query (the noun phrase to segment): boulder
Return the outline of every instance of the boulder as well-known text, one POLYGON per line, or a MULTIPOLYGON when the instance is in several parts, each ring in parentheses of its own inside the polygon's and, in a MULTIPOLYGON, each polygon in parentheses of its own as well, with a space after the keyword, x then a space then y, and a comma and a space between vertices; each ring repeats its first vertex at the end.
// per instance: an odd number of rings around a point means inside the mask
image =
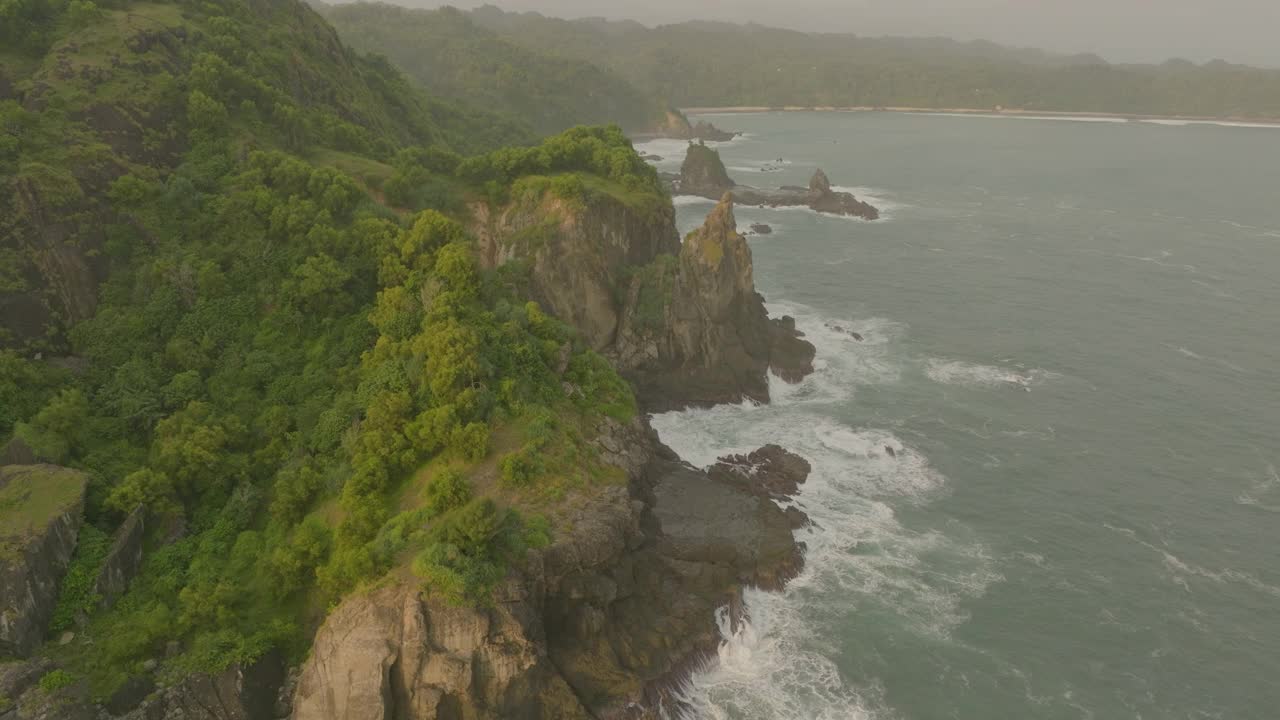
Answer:
POLYGON ((795 495, 811 471, 811 466, 805 459, 774 444, 768 444, 746 455, 733 455, 722 457, 707 472, 712 477, 737 483, 752 493, 773 499, 786 499, 795 495))
POLYGON ((39 645, 51 616, 62 577, 70 561, 82 522, 87 476, 78 471, 51 465, 12 465, 0 467, 0 654, 26 658, 39 645))
POLYGON ((750 225, 751 232, 758 235, 766 235, 770 234, 774 231, 770 225, 762 223, 754 223, 750 225))

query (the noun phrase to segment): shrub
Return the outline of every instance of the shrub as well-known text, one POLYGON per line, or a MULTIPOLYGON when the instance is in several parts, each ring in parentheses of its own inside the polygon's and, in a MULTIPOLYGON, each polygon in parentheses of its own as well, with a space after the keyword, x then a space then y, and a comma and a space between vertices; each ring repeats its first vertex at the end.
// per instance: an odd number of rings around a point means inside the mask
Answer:
POLYGON ((57 669, 43 675, 38 683, 41 690, 47 693, 52 693, 69 686, 75 683, 75 677, 67 671, 61 669, 57 669))
POLYGON ((452 510, 466 504, 471 498, 471 488, 468 482, 458 470, 447 468, 438 472, 426 486, 427 506, 430 517, 439 517, 452 510))

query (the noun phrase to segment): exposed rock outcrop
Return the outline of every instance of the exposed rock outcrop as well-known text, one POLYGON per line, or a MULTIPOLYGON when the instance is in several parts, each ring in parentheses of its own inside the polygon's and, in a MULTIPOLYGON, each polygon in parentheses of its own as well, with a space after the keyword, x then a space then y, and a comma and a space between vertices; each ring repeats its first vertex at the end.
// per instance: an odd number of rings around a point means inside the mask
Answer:
POLYGON ((753 234, 764 235, 772 234, 773 230, 770 225, 763 223, 754 223, 750 225, 750 229, 753 234))
POLYGON ((690 122, 682 112, 672 110, 667 112, 665 121, 656 134, 661 137, 680 139, 719 142, 725 142, 731 140, 741 133, 726 131, 706 121, 699 121, 695 124, 690 122))
POLYGON ((833 190, 827 175, 820 169, 816 170, 807 187, 785 186, 772 191, 738 184, 729 177, 718 152, 699 143, 691 143, 689 147, 679 175, 664 175, 674 193, 693 195, 716 199, 729 192, 737 204, 774 207, 805 206, 819 212, 856 217, 868 220, 879 220, 879 212, 874 206, 859 200, 851 193, 833 190))
POLYGON ((710 214, 705 226, 680 243, 670 204, 642 211, 606 194, 589 197, 583 206, 549 196, 521 200, 497 212, 484 205, 473 206, 473 233, 478 239, 478 253, 482 266, 493 268, 518 259, 528 268, 526 293, 551 313, 575 326, 589 345, 613 359, 621 372, 638 385, 643 404, 650 410, 768 398, 768 368, 792 383, 811 371, 813 349, 786 320, 771 321, 754 286, 750 248, 736 230, 731 201, 727 199, 710 214))
POLYGON ((776 505, 733 480, 712 478, 686 465, 634 424, 618 427, 608 436, 649 453, 643 468, 632 475, 630 488, 607 488, 562 524, 569 533, 543 552, 532 552, 486 608, 455 608, 420 594, 415 585, 398 584, 348 599, 327 620, 304 667, 294 703, 293 720, 391 720, 401 718, 582 718, 653 717, 679 672, 715 649, 719 639, 713 611, 735 605, 743 584, 777 587, 799 570, 803 551, 793 538, 790 519, 776 505))
MULTIPOLYGON (((669 291, 665 295, 661 323, 643 323, 644 317, 637 313, 626 314, 616 347, 621 366, 627 368, 648 408, 659 409, 737 401, 743 396, 760 401, 768 400, 768 371, 772 367, 786 380, 795 382, 811 369, 813 350, 786 320, 770 320, 754 285, 751 250, 744 237, 737 232, 731 196, 725 195, 707 218, 703 226, 687 235, 670 279, 669 291)), ((629 304, 639 307, 644 286, 633 286, 629 304)))
POLYGON ((81 525, 88 477, 78 471, 50 465, 0 466, 0 655, 26 657, 39 645, 51 616, 62 577, 68 567, 81 525))
POLYGON ((95 593, 102 598, 100 603, 103 608, 107 608, 114 604, 115 600, 126 591, 130 582, 141 567, 143 552, 142 546, 144 529, 145 510, 144 506, 139 506, 131 513, 117 530, 95 583, 95 593))

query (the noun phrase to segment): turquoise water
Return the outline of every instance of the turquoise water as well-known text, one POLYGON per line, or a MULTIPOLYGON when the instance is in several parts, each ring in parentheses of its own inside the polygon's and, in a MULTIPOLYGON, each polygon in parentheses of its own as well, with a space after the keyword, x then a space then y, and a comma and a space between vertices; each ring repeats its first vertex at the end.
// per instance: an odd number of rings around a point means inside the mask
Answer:
MULTIPOLYGON (((760 185, 803 184, 815 166, 887 210, 885 221, 866 223, 795 210, 738 209, 738 223, 769 222, 775 234, 751 238, 757 282, 775 314, 792 313, 819 350, 818 373, 795 387, 773 382, 775 403, 665 414, 653 420, 664 440, 694 464, 775 441, 807 457, 816 468, 798 501, 813 519, 806 572, 782 594, 750 593, 751 622, 687 688, 699 716, 709 718, 1099 718, 1280 718, 1280 182, 1280 129, 881 114, 790 113, 714 117, 715 122, 748 134, 719 148, 735 180, 760 185), (782 157, 782 171, 759 171, 782 157), (857 331, 861 343, 828 324, 857 331)), ((681 228, 699 225, 710 204, 678 197, 681 228)), ((656 142, 664 170, 679 167, 680 143, 656 142)))

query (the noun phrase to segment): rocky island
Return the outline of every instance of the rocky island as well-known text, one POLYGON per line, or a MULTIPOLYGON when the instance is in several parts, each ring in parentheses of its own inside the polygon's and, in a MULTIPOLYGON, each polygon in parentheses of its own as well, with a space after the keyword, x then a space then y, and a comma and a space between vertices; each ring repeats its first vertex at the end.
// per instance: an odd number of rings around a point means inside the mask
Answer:
POLYGON ((847 192, 833 190, 829 179, 821 169, 816 169, 807 187, 786 186, 773 190, 768 190, 737 184, 728 174, 718 152, 700 141, 690 144, 679 174, 663 174, 673 193, 699 196, 716 199, 727 193, 740 205, 776 207, 808 207, 819 212, 872 220, 880 219, 878 209, 847 192))

